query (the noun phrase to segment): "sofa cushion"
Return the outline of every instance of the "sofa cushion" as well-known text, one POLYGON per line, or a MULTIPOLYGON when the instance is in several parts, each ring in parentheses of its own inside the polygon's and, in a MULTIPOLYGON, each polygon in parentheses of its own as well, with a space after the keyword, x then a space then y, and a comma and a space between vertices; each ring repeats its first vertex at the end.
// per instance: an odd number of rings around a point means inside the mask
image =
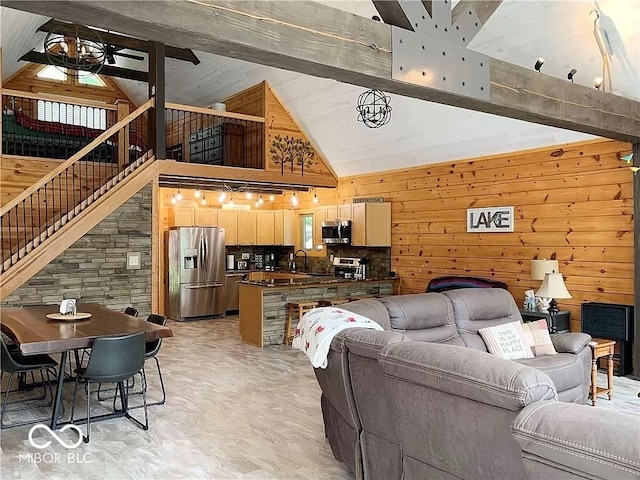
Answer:
POLYGON ((549 335, 556 351, 562 353, 571 353, 576 354, 582 351, 588 344, 591 340, 591 336, 585 333, 577 332, 573 332, 569 333, 555 334, 549 335))
POLYGON ((385 330, 391 329, 389 315, 386 308, 377 299, 363 299, 342 305, 340 307, 368 318, 379 324, 385 330))
POLYGON ((546 320, 542 319, 541 320, 529 322, 522 324, 522 330, 524 338, 528 343, 534 355, 534 356, 551 355, 557 354, 552 341, 550 337, 547 325, 546 320))
POLYGON ((409 338, 416 341, 446 343, 463 346, 464 344, 459 338, 453 317, 453 311, 450 301, 442 295, 437 293, 427 293, 423 294, 413 294, 380 298, 380 302, 385 306, 389 316, 391 328, 401 332, 409 338))
POLYGON ((501 289, 472 289, 467 288, 448 291, 443 293, 451 302, 455 321, 459 335, 466 346, 483 351, 487 351, 486 345, 478 333, 478 329, 514 322, 522 322, 521 315, 513 298, 508 291, 501 289))
POLYGON ((483 328, 478 331, 490 353, 500 358, 512 360, 535 358, 528 343, 523 334, 521 324, 517 322, 510 323, 483 328))
POLYGON ((541 356, 530 359, 517 360, 518 363, 533 367, 547 374, 553 381, 557 391, 564 391, 582 384, 585 380, 580 358, 577 355, 564 353, 560 353, 556 355, 549 355, 541 356))

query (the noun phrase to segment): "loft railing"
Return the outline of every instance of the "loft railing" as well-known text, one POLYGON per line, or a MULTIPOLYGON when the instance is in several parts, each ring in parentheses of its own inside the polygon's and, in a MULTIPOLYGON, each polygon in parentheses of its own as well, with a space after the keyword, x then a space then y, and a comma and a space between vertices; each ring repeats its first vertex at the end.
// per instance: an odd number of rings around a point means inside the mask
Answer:
MULTIPOLYGON (((94 101, 68 98, 54 95, 39 94, 3 89, 2 94, 2 154, 57 159, 68 159, 87 145, 118 121, 118 106, 94 101)), ((109 140, 104 142, 87 156, 87 160, 109 163, 118 163, 118 142, 109 140)))
POLYGON ((67 160, 16 197, 0 208, 0 242, 2 246, 2 260, 0 271, 4 272, 64 226, 73 218, 151 157, 151 153, 146 146, 129 144, 128 138, 132 129, 139 132, 146 131, 148 111, 154 104, 154 99, 151 99, 129 115, 105 131, 67 160), (106 163, 96 158, 95 149, 108 142, 118 143, 118 163, 106 163))
POLYGON ((182 162, 249 168, 263 169, 265 164, 265 119, 261 117, 239 114, 177 104, 166 103, 166 158, 182 162))

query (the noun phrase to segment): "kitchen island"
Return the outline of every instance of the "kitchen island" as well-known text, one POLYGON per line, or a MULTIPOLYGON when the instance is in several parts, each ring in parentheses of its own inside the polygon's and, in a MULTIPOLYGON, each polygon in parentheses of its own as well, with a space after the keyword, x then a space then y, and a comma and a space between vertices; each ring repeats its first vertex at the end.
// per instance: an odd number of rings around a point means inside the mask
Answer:
POLYGON ((287 313, 287 303, 292 302, 301 302, 328 299, 361 298, 377 295, 384 296, 393 294, 394 278, 356 280, 348 279, 338 279, 323 277, 275 280, 248 280, 239 282, 239 327, 242 340, 260 347, 283 343, 284 330, 287 313))

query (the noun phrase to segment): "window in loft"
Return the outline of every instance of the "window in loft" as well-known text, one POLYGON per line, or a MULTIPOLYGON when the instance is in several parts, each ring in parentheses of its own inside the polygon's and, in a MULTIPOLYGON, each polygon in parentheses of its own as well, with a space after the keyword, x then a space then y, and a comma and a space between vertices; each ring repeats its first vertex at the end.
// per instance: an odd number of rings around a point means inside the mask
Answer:
POLYGON ((59 81, 65 81, 67 77, 65 69, 60 69, 52 65, 49 65, 40 70, 36 75, 38 78, 59 81))
POLYGON ((106 87, 106 83, 97 75, 88 75, 84 76, 80 76, 78 79, 78 83, 83 85, 92 86, 102 87, 106 87))
POLYGON ((38 100, 37 104, 38 108, 38 120, 44 121, 61 123, 71 125, 76 125, 94 129, 106 130, 107 126, 107 111, 101 108, 75 105, 49 101, 38 100))

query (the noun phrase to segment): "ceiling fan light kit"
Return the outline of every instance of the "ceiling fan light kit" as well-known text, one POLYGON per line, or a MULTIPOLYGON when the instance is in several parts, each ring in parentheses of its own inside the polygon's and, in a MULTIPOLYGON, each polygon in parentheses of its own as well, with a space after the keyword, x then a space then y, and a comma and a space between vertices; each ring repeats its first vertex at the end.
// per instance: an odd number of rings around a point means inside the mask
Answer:
POLYGON ((44 40, 44 52, 50 64, 63 71, 68 75, 77 78, 95 75, 101 70, 107 60, 107 47, 98 33, 94 31, 89 31, 91 38, 87 38, 88 34, 84 31, 81 39, 79 31, 83 26, 72 24, 75 31, 75 36, 60 32, 61 28, 57 27, 48 32, 44 40))

